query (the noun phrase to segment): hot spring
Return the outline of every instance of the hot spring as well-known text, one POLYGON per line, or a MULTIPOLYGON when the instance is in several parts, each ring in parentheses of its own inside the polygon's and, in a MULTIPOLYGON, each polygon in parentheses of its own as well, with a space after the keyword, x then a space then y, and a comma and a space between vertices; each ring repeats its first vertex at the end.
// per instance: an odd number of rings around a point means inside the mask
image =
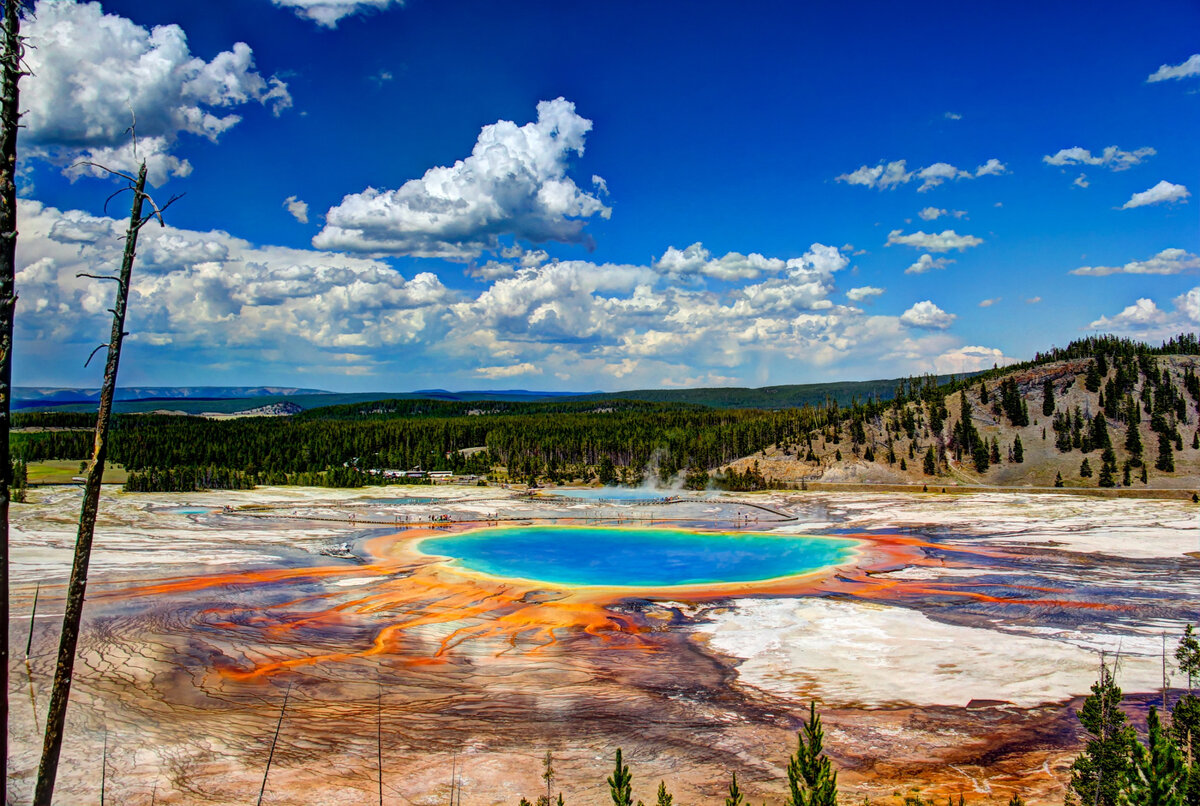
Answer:
POLYGON ((545 526, 526 526, 485 529, 425 539, 416 545, 422 553, 451 558, 453 566, 497 577, 531 580, 558 585, 659 588, 677 586, 754 582, 804 574, 843 564, 851 557, 858 542, 845 538, 737 532, 704 532, 665 528, 612 528, 545 526))

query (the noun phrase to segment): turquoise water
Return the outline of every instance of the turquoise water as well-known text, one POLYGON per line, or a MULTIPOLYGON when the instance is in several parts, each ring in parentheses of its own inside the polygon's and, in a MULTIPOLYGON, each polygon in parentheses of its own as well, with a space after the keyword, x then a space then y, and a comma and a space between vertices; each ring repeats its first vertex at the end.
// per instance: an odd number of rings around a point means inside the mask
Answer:
POLYGON ((172 510, 175 514, 208 514, 213 510, 206 508, 177 508, 172 510))
POLYGON ((746 533, 696 532, 678 529, 535 526, 485 529, 422 540, 417 547, 424 553, 453 558, 456 566, 499 577, 530 579, 549 583, 588 586, 626 586, 660 588, 670 586, 755 581, 810 572, 845 562, 850 556, 857 541, 842 538, 746 533))

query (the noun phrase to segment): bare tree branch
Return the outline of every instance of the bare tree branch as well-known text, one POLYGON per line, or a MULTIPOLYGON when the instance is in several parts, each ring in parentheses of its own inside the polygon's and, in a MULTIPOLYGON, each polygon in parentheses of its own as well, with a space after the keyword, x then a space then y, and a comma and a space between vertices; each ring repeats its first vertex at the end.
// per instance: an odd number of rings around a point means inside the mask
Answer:
POLYGON ((111 169, 103 165, 89 161, 78 161, 69 166, 67 170, 70 170, 79 166, 87 166, 96 168, 114 176, 118 176, 126 179, 131 183, 136 184, 137 180, 133 177, 125 173, 111 169))
POLYGON ((84 367, 85 368, 89 365, 91 360, 96 354, 98 352, 103 349, 109 348, 110 345, 107 343, 99 345, 90 353, 88 358, 85 362, 84 367))
POLYGON ((144 217, 138 227, 152 219, 157 219, 161 226, 165 226, 162 216, 163 212, 186 194, 178 194, 171 197, 166 204, 159 208, 148 194, 143 194, 145 199, 154 210, 150 215, 144 217))
MULTIPOLYGON (((47 716, 46 729, 33 802, 34 806, 51 806, 64 734, 64 728, 86 592, 87 578, 102 480, 109 444, 109 431, 122 345, 126 332, 124 328, 132 270, 135 259, 138 233, 143 217, 142 210, 147 169, 144 161, 139 168, 126 236, 125 246, 118 282, 111 335, 98 410, 91 464, 87 474, 72 569, 68 586, 58 656, 47 716)), ((108 171, 116 176, 120 172, 108 171)))
POLYGON ((106 198, 103 207, 103 212, 107 215, 107 207, 109 202, 114 198, 122 193, 132 190, 132 187, 125 187, 119 189, 106 198))

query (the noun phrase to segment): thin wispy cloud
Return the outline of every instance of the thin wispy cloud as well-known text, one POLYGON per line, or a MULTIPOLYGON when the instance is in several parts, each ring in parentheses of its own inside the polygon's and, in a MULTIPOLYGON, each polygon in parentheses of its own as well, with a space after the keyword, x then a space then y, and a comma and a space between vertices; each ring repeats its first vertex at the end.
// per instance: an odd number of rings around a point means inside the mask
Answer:
POLYGON ((299 16, 312 21, 325 28, 336 28, 344 18, 372 11, 384 10, 394 5, 398 7, 403 5, 403 0, 271 0, 274 5, 292 10, 299 16))
POLYGON ((1175 65, 1163 64, 1147 78, 1147 83, 1153 83, 1170 80, 1178 80, 1200 76, 1200 53, 1192 55, 1182 63, 1175 65))
POLYGON ((983 244, 983 239, 970 235, 960 235, 953 230, 945 230, 940 233, 926 233, 921 230, 907 235, 897 229, 889 233, 885 246, 898 245, 905 245, 933 252, 944 252, 952 250, 958 250, 962 251, 983 244))
POLYGON ((1082 276, 1107 276, 1115 274, 1150 275, 1174 275, 1193 272, 1200 270, 1200 256, 1188 252, 1180 248, 1168 248, 1147 259, 1130 261, 1120 266, 1085 266, 1072 270, 1070 274, 1082 276))
POLYGON ((881 162, 873 166, 863 165, 854 171, 837 176, 835 181, 882 190, 889 189, 919 180, 918 192, 925 192, 950 181, 1008 174, 1008 166, 996 158, 991 158, 971 171, 958 168, 948 162, 939 162, 911 171, 907 170, 907 161, 903 159, 889 162, 881 162))
POLYGON ((1144 147, 1131 151, 1123 150, 1114 145, 1105 148, 1098 154, 1093 155, 1091 151, 1078 146, 1062 149, 1052 155, 1043 156, 1043 163, 1054 166, 1064 166, 1085 165, 1105 167, 1113 171, 1123 171, 1140 164, 1158 152, 1153 147, 1144 147))

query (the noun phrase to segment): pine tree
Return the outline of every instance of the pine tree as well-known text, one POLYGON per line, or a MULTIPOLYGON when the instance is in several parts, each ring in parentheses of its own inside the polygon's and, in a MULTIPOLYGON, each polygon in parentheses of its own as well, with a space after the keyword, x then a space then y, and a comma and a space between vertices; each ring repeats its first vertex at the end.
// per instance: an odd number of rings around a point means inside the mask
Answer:
POLYGON ((1155 464, 1156 469, 1165 472, 1174 472, 1175 468, 1170 436, 1165 433, 1159 433, 1159 439, 1158 454, 1155 464))
POLYGON ((1019 434, 1014 435, 1014 440, 1012 448, 1013 462, 1016 463, 1023 463, 1023 446, 1019 434))
POLYGON ((1194 683, 1196 678, 1200 678, 1200 644, 1195 635, 1193 625, 1187 624, 1175 652, 1178 670, 1187 675, 1189 692, 1194 694, 1194 683))
POLYGON ((551 751, 547 749, 543 762, 543 773, 540 775, 545 782, 546 788, 545 803, 550 806, 551 802, 551 796, 552 784, 556 774, 553 765, 553 759, 551 751))
POLYGON ((976 444, 972 454, 973 463, 976 471, 980 473, 986 472, 989 467, 989 448, 987 443, 984 439, 979 439, 976 444))
POLYGON ((1060 488, 1064 486, 1064 483, 1060 472, 1057 472, 1053 487, 1060 488))
POLYGON ((600 483, 605 486, 612 486, 616 481, 616 472, 612 458, 606 454, 600 458, 597 470, 597 476, 600 483))
POLYGON ((673 802, 673 797, 668 791, 665 785, 665 781, 661 781, 657 793, 657 797, 656 806, 672 806, 673 802))
POLYGON ((936 465, 936 461, 932 445, 930 446, 926 453, 923 464, 923 473, 926 475, 935 475, 937 470, 936 465))
POLYGON ((1099 487, 1115 487, 1116 461, 1115 453, 1110 445, 1104 449, 1098 483, 1099 487))
POLYGON ((1120 707, 1122 692, 1113 679, 1108 667, 1102 661, 1100 678, 1091 688, 1092 694, 1087 698, 1078 714, 1082 726, 1091 736, 1082 752, 1074 761, 1071 768, 1071 790, 1082 806, 1118 806, 1119 795, 1131 769, 1130 752, 1135 740, 1134 731, 1120 707))
POLYGON ((1048 417, 1054 414, 1055 409, 1054 396, 1054 387, 1051 378, 1046 378, 1043 383, 1043 396, 1042 411, 1043 415, 1048 417))
POLYGON ((799 733, 797 751, 789 760, 787 770, 789 790, 786 806, 837 806, 837 776, 827 756, 823 755, 823 730, 819 716, 815 710, 815 701, 810 706, 810 716, 799 733))
POLYGON ((1096 392, 1100 389, 1101 377, 1095 361, 1090 361, 1085 374, 1085 380, 1084 385, 1088 392, 1096 392))
POLYGON ((725 806, 742 806, 744 798, 743 794, 738 786, 736 772, 733 772, 732 779, 729 789, 729 793, 725 800, 725 806))
POLYGON ((1111 446, 1111 441, 1107 429, 1106 419, 1103 413, 1098 413, 1092 420, 1089 436, 1092 445, 1097 448, 1104 448, 1111 446))
POLYGON ((1079 474, 1083 478, 1089 478, 1094 474, 1087 458, 1084 458, 1081 464, 1079 474))
POLYGON ((1132 764, 1120 794, 1120 803, 1124 806, 1183 806, 1186 783, 1186 771, 1179 751, 1161 726, 1156 707, 1151 705, 1147 719, 1148 737, 1146 746, 1134 741, 1132 745, 1132 764))
POLYGON ((986 405, 989 401, 989 397, 985 381, 981 381, 979 389, 979 399, 981 404, 986 405))
POLYGON ((992 464, 999 464, 1001 460, 999 448, 998 438, 993 437, 989 451, 989 462, 992 464))
POLYGON ((1140 436, 1138 423, 1130 419, 1127 428, 1126 438, 1124 445, 1125 449, 1129 455, 1131 464, 1135 467, 1140 466, 1142 462, 1143 446, 1140 436))
POLYGON ((1171 733, 1175 743, 1183 756, 1187 772, 1187 778, 1185 802, 1190 806, 1200 803, 1200 699, 1189 692, 1179 699, 1172 710, 1171 733))
POLYGON ((615 755, 614 773, 606 780, 610 787, 611 798, 614 806, 632 806, 631 776, 628 766, 622 764, 622 750, 618 748, 615 755))

